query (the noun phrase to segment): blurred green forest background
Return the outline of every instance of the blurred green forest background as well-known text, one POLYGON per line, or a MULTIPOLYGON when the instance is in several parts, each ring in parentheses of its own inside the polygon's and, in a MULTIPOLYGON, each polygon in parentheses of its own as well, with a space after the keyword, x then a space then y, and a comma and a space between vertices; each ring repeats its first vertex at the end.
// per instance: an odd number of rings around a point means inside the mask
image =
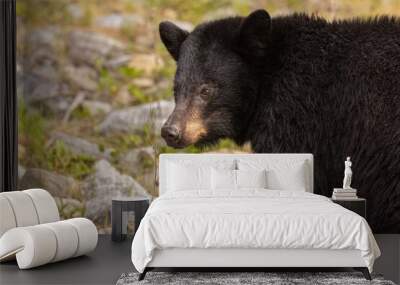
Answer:
MULTIPOLYGON (((160 41, 158 33, 158 23, 163 20, 170 20, 190 31, 201 22, 234 15, 246 15, 254 9, 264 8, 273 16, 301 12, 322 16, 329 20, 354 17, 367 17, 384 14, 400 16, 400 0, 257 0, 253 1, 235 0, 200 0, 194 1, 170 0, 17 0, 17 72, 19 107, 19 184, 21 189, 39 187, 49 190, 55 196, 63 218, 86 216, 96 221, 100 230, 109 233, 111 197, 116 196, 145 195, 157 196, 156 168, 158 153, 176 151, 166 146, 160 137, 160 127, 173 108, 172 80, 175 70, 175 64, 160 41)), ((182 152, 251 152, 250 146, 239 147, 229 140, 224 140, 209 149, 187 148, 182 152)))

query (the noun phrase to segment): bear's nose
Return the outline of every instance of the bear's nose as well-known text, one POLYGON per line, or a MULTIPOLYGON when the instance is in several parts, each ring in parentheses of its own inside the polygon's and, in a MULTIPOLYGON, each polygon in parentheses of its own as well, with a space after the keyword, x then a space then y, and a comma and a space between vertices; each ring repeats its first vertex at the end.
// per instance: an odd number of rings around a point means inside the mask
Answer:
POLYGON ((162 137, 166 140, 167 143, 177 143, 180 139, 180 132, 179 128, 175 125, 167 125, 162 128, 161 133, 162 137))

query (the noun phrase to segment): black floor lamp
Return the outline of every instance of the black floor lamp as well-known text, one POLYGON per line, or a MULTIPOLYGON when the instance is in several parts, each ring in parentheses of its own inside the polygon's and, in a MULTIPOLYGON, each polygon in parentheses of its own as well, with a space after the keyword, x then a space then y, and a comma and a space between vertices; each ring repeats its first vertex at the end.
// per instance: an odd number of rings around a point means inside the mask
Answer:
POLYGON ((18 147, 17 112, 16 83, 16 5, 15 0, 0 0, 0 133, 0 191, 13 191, 17 190, 18 174, 18 160, 17 151, 18 147))

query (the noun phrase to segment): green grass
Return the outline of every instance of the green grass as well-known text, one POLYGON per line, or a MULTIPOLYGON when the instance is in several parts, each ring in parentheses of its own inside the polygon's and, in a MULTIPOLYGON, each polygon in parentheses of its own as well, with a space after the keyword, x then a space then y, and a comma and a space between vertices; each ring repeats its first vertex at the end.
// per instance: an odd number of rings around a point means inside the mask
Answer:
POLYGON ((86 119, 91 117, 91 113, 89 109, 81 105, 74 109, 74 110, 71 115, 72 118, 77 120, 86 119))
POLYGON ((130 95, 134 98, 136 103, 141 104, 147 103, 153 101, 153 99, 156 99, 148 95, 144 94, 142 90, 133 84, 130 84, 128 87, 128 91, 130 95))
POLYGON ((45 142, 46 144, 45 125, 45 120, 41 113, 30 107, 29 110, 23 100, 19 100, 18 105, 18 142, 25 147, 25 155, 20 158, 25 166, 39 167, 43 167, 46 165, 46 161, 43 159, 46 155, 45 142))
POLYGON ((76 154, 72 152, 66 147, 62 141, 56 141, 54 145, 50 148, 46 155, 46 159, 48 163, 48 169, 59 173, 68 175, 80 180, 92 173, 95 160, 92 156, 80 154, 76 154))
POLYGON ((214 145, 204 147, 200 147, 193 145, 191 145, 185 148, 181 149, 175 149, 171 147, 167 146, 161 146, 159 149, 159 153, 196 153, 209 152, 216 151, 221 149, 233 151, 244 151, 244 148, 239 146, 229 139, 220 139, 219 142, 214 145))
POLYGON ((81 205, 83 206, 73 207, 75 206, 64 202, 63 201, 62 199, 58 199, 57 202, 57 206, 59 210, 60 214, 63 219, 69 219, 79 217, 84 217, 85 215, 86 210, 85 206, 81 205), (71 208, 72 206, 72 210, 71 208))
POLYGON ((132 67, 127 66, 123 66, 119 68, 118 69, 119 74, 123 77, 123 79, 126 81, 136 78, 137 78, 143 75, 143 71, 137 69, 132 67))
POLYGON ((231 1, 225 0, 216 1, 214 0, 199 0, 195 1, 179 0, 148 0, 147 2, 148 6, 153 7, 157 7, 160 9, 164 9, 168 8, 176 12, 181 20, 197 23, 203 18, 205 14, 211 11, 221 8, 226 8, 230 6, 231 1))
POLYGON ((95 161, 94 158, 86 155, 76 154, 72 152, 66 147, 62 141, 56 141, 52 146, 46 147, 48 139, 45 132, 46 126, 45 120, 41 113, 30 108, 28 109, 24 102, 20 99, 18 111, 19 142, 25 149, 24 155, 19 157, 19 159, 24 166, 31 167, 42 168, 79 179, 84 178, 92 172, 92 167, 95 161))
POLYGON ((101 67, 99 73, 99 91, 106 92, 111 94, 115 94, 117 92, 121 85, 119 81, 113 76, 109 70, 103 67, 101 67))
POLYGON ((102 145, 104 147, 110 148, 115 150, 114 156, 117 156, 122 153, 135 148, 146 146, 150 146, 156 144, 159 139, 159 135, 154 132, 154 129, 151 123, 143 125, 141 130, 136 131, 135 133, 127 134, 121 133, 110 136, 99 138, 98 144, 102 145))
POLYGON ((117 72, 112 72, 104 67, 100 66, 99 69, 99 91, 107 93, 111 95, 115 95, 122 87, 128 85, 128 92, 134 99, 134 104, 141 104, 159 100, 159 96, 154 96, 144 93, 143 90, 131 82, 133 79, 138 78, 143 75, 143 71, 127 66, 125 66, 118 68, 117 72))

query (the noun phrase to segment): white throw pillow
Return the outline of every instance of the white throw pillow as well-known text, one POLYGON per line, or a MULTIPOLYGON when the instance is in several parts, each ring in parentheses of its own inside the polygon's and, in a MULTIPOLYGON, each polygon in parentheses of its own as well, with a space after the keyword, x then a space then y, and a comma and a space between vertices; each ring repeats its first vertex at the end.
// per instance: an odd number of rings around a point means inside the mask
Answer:
POLYGON ((306 162, 307 161, 295 159, 279 160, 273 160, 271 159, 267 161, 255 159, 256 160, 252 160, 238 160, 238 170, 259 170, 266 169, 267 187, 268 189, 277 190, 302 191, 306 191, 308 187, 309 183, 308 178, 308 170, 306 162))
POLYGON ((207 190, 211 189, 211 168, 204 166, 187 166, 180 164, 172 163, 168 163, 168 170, 167 185, 168 191, 175 191, 198 190, 207 190))
POLYGON ((236 170, 237 182, 237 188, 267 188, 267 172, 264 168, 263 170, 236 170))
POLYGON ((220 169, 212 168, 211 173, 212 189, 215 190, 230 190, 228 191, 236 190, 236 170, 224 169, 220 169))
POLYGON ((268 188, 276 190, 304 191, 305 192, 307 188, 307 182, 305 168, 305 163, 294 165, 296 166, 292 168, 288 168, 283 170, 276 169, 272 169, 267 172, 267 182, 268 188))

